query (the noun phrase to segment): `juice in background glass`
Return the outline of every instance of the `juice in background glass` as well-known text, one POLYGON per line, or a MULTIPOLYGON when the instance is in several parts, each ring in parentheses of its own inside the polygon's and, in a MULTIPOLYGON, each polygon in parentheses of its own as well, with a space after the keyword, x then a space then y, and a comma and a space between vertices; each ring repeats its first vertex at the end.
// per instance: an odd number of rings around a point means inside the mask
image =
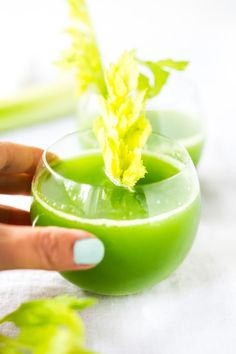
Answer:
POLYGON ((202 131, 202 127, 200 121, 192 116, 185 113, 172 110, 146 110, 146 116, 149 120, 152 126, 153 132, 159 132, 164 135, 176 140, 180 143, 184 145, 190 155, 195 166, 197 166, 201 156, 204 144, 204 136, 202 131))
POLYGON ((84 271, 70 271, 61 273, 65 278, 84 289, 95 293, 109 295, 124 295, 138 292, 154 285, 171 274, 182 261, 188 252, 194 239, 199 221, 200 207, 200 195, 199 186, 195 170, 191 160, 183 147, 175 142, 156 134, 150 136, 143 152, 143 160, 147 170, 145 178, 141 179, 132 191, 120 186, 114 185, 106 176, 100 149, 92 131, 88 130, 69 134, 51 146, 49 150, 60 158, 50 164, 45 151, 41 164, 35 177, 32 190, 34 199, 31 210, 32 220, 36 226, 54 225, 87 230, 95 234, 105 245, 105 256, 101 263, 95 268, 84 271))
POLYGON ((199 162, 203 151, 205 139, 205 134, 200 101, 196 87, 193 82, 177 72, 174 72, 170 77, 167 84, 163 88, 159 95, 147 101, 146 116, 150 121, 154 132, 162 134, 183 144, 189 153, 196 167, 199 162))

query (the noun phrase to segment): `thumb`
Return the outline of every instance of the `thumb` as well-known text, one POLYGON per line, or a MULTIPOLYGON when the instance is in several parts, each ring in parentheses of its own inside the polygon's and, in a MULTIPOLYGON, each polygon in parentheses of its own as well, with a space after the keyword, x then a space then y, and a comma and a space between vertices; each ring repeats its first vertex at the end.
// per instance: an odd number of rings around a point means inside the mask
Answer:
POLYGON ((69 270, 79 270, 88 269, 96 266, 104 258, 104 248, 103 243, 92 235, 85 231, 52 227, 36 227, 36 228, 21 226, 9 226, 0 224, 0 270, 15 269, 38 269, 64 271, 69 270))

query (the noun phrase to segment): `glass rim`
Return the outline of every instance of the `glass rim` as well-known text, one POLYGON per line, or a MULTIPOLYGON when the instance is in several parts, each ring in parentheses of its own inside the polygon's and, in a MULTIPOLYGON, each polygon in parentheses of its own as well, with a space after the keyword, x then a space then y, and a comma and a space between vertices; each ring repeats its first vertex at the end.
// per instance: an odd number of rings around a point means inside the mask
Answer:
MULTIPOLYGON (((90 218, 73 214, 67 212, 53 207, 49 205, 45 205, 46 209, 52 210, 56 214, 71 221, 89 224, 108 225, 108 226, 115 225, 126 226, 149 223, 153 220, 159 221, 175 214, 181 210, 184 209, 196 199, 200 191, 195 168, 189 155, 185 147, 174 140, 160 134, 152 133, 151 136, 155 137, 157 136, 163 140, 168 142, 179 148, 184 154, 184 161, 179 161, 173 157, 172 161, 178 161, 182 168, 175 174, 162 180, 147 184, 140 184, 134 188, 133 192, 137 192, 141 188, 144 190, 149 187, 157 188, 165 183, 173 183, 175 179, 183 177, 185 179, 188 174, 191 181, 192 189, 183 205, 174 207, 172 210, 166 211, 158 215, 148 216, 144 218, 130 219, 116 219, 107 217, 95 218, 90 218)), ((66 177, 56 172, 51 166, 47 159, 47 155, 52 147, 64 139, 77 134, 87 134, 92 132, 92 129, 86 129, 82 130, 79 130, 69 133, 58 139, 45 149, 42 156, 42 161, 46 170, 51 174, 52 174, 55 179, 64 183, 68 182, 80 187, 81 188, 87 188, 88 186, 91 188, 98 188, 90 184, 80 183, 66 177)), ((39 194, 33 192, 33 194, 40 203, 45 204, 45 202, 39 194)), ((41 173, 39 173, 34 180, 33 191, 36 191, 37 182, 41 175, 41 173)), ((98 149, 87 148, 87 151, 98 151, 98 149)), ((147 148, 146 151, 150 151, 147 148)), ((172 159, 171 155, 169 159, 172 159)))
MULTIPOLYGON (((65 139, 76 134, 81 135, 79 134, 84 134, 93 132, 93 130, 91 129, 82 129, 80 130, 76 130, 67 134, 66 134, 59 138, 54 141, 54 142, 44 149, 42 156, 42 161, 49 173, 59 179, 67 180, 79 185, 91 186, 90 184, 82 183, 77 182, 60 174, 53 169, 47 159, 47 154, 50 154, 50 150, 51 148, 65 139)), ((186 157, 185 162, 180 163, 175 167, 180 167, 181 164, 182 168, 180 168, 179 172, 172 176, 165 178, 164 181, 167 181, 171 179, 171 180, 193 166, 193 163, 186 148, 185 148, 183 144, 180 143, 176 140, 170 138, 162 134, 157 133, 152 131, 148 139, 153 136, 155 137, 155 136, 160 138, 174 145, 175 146, 180 148, 184 153, 185 157, 186 157)), ((160 183, 163 181, 158 181, 153 183, 153 184, 160 183)), ((143 149, 143 151, 149 151, 147 148, 147 150, 143 149)), ((89 147, 87 150, 90 151, 89 147)), ((144 185, 140 185, 138 186, 142 186, 144 185)), ((109 176, 108 177, 110 180, 109 176)))

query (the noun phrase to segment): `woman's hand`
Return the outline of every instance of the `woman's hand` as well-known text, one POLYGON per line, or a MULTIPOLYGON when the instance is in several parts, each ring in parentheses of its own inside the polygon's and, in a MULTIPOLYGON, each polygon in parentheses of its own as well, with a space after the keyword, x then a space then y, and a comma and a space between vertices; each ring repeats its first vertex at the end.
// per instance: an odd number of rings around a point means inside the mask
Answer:
MULTIPOLYGON (((104 247, 102 242, 89 233, 84 231, 54 227, 40 227, 32 228, 29 213, 25 211, 10 207, 0 205, 0 270, 15 269, 35 269, 56 270, 60 271, 89 269, 97 265, 102 259, 104 255, 104 247)), ((5 142, 0 142, 0 194, 30 195, 31 189, 31 184, 37 165, 42 154, 42 150, 37 148, 14 144, 5 142)))

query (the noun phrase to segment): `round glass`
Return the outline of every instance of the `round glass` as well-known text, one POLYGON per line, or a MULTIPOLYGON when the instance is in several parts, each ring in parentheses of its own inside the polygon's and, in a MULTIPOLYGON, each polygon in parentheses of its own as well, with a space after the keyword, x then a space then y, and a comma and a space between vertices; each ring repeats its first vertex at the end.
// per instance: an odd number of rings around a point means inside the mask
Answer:
POLYGON ((88 230, 101 239, 105 247, 105 257, 97 267, 86 271, 66 272, 61 273, 65 278, 87 290, 97 293, 111 295, 123 295, 137 292, 153 285, 167 276, 181 263, 191 246, 195 236, 199 220, 200 200, 200 194, 199 185, 195 169, 189 155, 183 146, 168 138, 157 134, 151 134, 143 151, 143 160, 147 170, 146 176, 138 182, 132 191, 112 183, 106 175, 100 149, 92 130, 84 130, 67 135, 50 146, 44 153, 33 182, 32 190, 33 196, 33 202, 31 210, 32 220, 36 226, 44 226, 53 225, 88 230))

